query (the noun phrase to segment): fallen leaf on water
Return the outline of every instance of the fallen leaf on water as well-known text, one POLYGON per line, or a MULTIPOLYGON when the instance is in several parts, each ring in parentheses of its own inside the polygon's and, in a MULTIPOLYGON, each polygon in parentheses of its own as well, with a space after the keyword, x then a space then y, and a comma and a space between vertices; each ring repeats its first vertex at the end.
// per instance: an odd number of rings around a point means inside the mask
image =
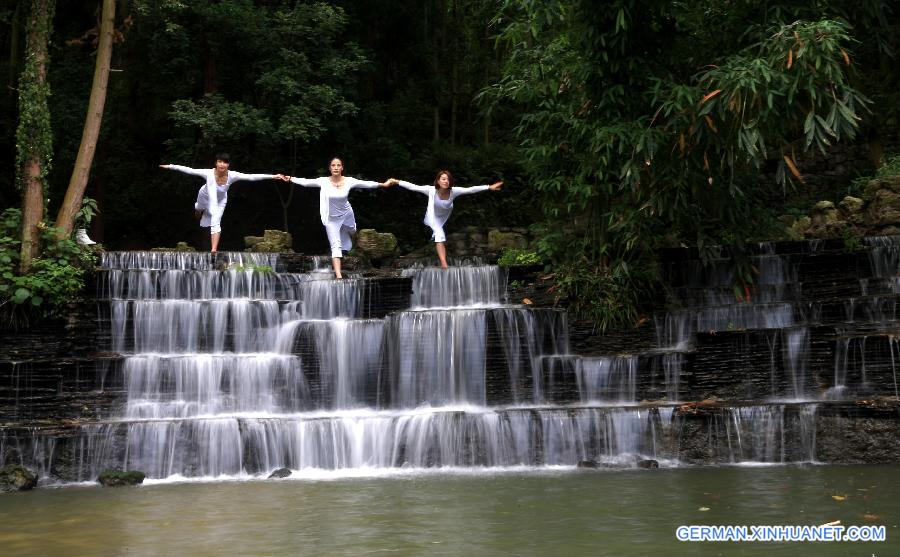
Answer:
POLYGON ((863 515, 863 519, 870 521, 875 521, 880 519, 880 517, 881 516, 873 514, 867 513, 863 515))
POLYGON ((708 511, 711 509, 708 507, 700 507, 698 510, 702 512, 708 511))
POLYGON ((522 301, 523 304, 527 305, 531 305, 534 303, 528 298, 524 298, 522 301))
POLYGON ((832 495, 832 498, 837 501, 842 501, 846 500, 847 497, 844 495, 832 495))
POLYGON ((823 526, 836 526, 841 525, 841 521, 840 520, 836 520, 820 525, 823 526))

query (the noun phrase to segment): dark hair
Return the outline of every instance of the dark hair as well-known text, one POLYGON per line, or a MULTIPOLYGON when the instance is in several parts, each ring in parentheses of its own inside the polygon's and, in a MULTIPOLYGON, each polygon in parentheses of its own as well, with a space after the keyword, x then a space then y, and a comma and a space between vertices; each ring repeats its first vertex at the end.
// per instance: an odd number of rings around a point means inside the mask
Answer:
POLYGON ((438 182, 441 176, 445 174, 447 175, 450 187, 452 188, 454 184, 454 179, 452 173, 448 170, 440 170, 436 175, 433 184, 435 188, 439 188, 438 182))
POLYGON ((222 152, 220 152, 215 155, 215 160, 217 161, 221 160, 222 161, 230 164, 230 157, 228 153, 222 152))

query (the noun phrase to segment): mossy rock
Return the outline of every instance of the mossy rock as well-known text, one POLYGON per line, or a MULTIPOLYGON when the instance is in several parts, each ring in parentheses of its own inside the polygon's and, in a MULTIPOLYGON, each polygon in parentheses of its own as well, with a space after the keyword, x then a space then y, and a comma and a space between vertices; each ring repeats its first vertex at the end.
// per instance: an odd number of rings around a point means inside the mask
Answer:
POLYGON ((830 201, 824 200, 816 203, 814 207, 814 213, 817 212, 826 213, 831 212, 836 210, 834 203, 830 201))
POLYGON ((503 232, 493 229, 488 232, 488 249, 497 252, 506 249, 523 249, 527 247, 528 243, 526 238, 523 234, 515 232, 503 232))
POLYGON ((288 232, 277 230, 265 230, 263 236, 246 236, 244 239, 248 251, 266 253, 292 253, 292 235, 288 232))
POLYGON ((142 483, 146 477, 145 473, 138 471, 119 471, 106 469, 100 474, 97 481, 102 485, 106 487, 113 487, 131 485, 138 485, 142 483))
POLYGON ((865 215, 864 214, 865 202, 859 198, 850 196, 846 196, 840 203, 840 207, 846 214, 847 221, 853 224, 859 225, 863 224, 865 215))
POLYGON ((397 251, 397 240, 394 234, 390 233, 382 233, 372 229, 362 229, 358 231, 357 240, 357 247, 370 258, 377 259, 389 256, 395 255, 397 251))
POLYGON ((9 492, 31 490, 37 485, 37 475, 21 465, 10 464, 0 468, 0 492, 9 492))
POLYGON ((882 188, 873 192, 872 198, 866 209, 866 216, 865 221, 868 226, 879 228, 891 227, 900 225, 900 193, 888 188, 882 188))

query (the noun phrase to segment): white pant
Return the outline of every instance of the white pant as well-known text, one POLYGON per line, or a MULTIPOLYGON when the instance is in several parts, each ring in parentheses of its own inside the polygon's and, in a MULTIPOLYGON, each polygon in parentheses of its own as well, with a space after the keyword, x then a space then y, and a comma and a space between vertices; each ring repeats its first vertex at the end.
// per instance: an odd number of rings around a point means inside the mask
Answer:
POLYGON ((199 190, 197 200, 194 206, 195 210, 204 211, 200 223, 200 227, 210 227, 210 234, 221 233, 221 218, 225 208, 225 204, 223 203, 219 214, 214 217, 208 209, 208 203, 209 201, 205 186, 199 190))
POLYGON ((342 251, 349 251, 352 247, 352 240, 350 234, 355 233, 356 229, 346 226, 341 222, 328 222, 325 226, 327 236, 331 251, 331 258, 342 258, 342 251))
POLYGON ((441 243, 446 242, 446 237, 442 226, 432 226, 433 234, 433 238, 436 243, 441 243))

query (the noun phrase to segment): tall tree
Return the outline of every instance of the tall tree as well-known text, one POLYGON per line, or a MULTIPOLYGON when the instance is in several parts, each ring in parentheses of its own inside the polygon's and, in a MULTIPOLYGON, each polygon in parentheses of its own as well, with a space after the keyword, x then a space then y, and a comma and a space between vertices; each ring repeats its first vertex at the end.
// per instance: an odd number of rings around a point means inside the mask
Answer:
POLYGON ((19 124, 17 130, 17 162, 18 182, 23 190, 22 235, 20 258, 20 272, 25 273, 30 269, 32 260, 38 253, 40 232, 38 227, 44 216, 44 191, 52 153, 52 136, 48 104, 49 88, 47 79, 48 49, 55 0, 34 0, 27 25, 25 65, 19 81, 19 124))
POLYGON ((80 145, 75 164, 63 202, 57 215, 56 224, 61 238, 69 236, 73 228, 76 213, 80 210, 83 197, 87 185, 99 135, 107 93, 107 89, 114 36, 115 0, 103 0, 99 37, 93 81, 80 145))

